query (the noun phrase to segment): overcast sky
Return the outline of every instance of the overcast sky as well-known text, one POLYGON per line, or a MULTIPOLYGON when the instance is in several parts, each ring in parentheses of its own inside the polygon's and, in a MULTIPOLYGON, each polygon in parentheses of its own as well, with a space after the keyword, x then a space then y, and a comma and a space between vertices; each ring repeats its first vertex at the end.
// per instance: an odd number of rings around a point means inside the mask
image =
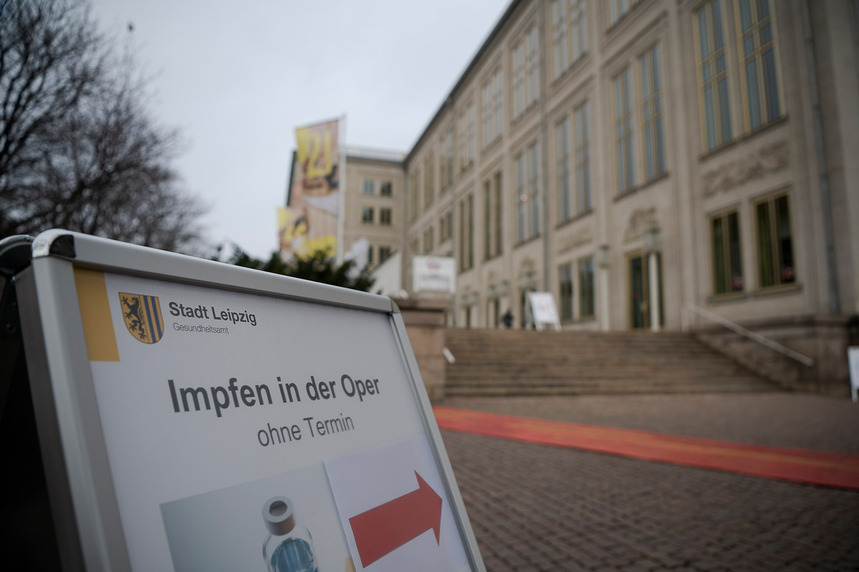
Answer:
POLYGON ((405 0, 231 0, 93 0, 94 16, 104 31, 125 41, 129 22, 139 65, 151 75, 152 110, 158 122, 181 130, 188 145, 176 165, 187 187, 213 207, 205 221, 211 243, 237 244, 254 256, 265 257, 277 247, 276 208, 283 204, 291 154, 295 147, 294 128, 342 116, 346 117, 345 144, 400 152, 410 149, 505 10, 510 0, 434 0, 428 3, 405 0))

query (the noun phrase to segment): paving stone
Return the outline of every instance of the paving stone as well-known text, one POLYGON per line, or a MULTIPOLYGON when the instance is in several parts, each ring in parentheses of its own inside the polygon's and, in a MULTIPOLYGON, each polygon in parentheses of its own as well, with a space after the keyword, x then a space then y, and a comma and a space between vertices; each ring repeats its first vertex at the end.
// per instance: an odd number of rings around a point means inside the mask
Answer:
MULTIPOLYGON (((859 491, 824 488, 466 434, 444 430, 442 434, 487 570, 616 570, 628 567, 635 570, 859 570, 859 491)), ((742 395, 738 396, 674 396, 651 399, 635 396, 588 398, 589 404, 554 399, 474 399, 472 408, 503 413, 568 420, 572 412, 589 411, 586 422, 775 446, 789 446, 853 453, 859 452, 859 408, 839 400, 794 394, 742 395), (606 415, 600 418, 598 406, 604 406, 606 415)), ((467 407, 467 401, 458 400, 456 406, 467 407)))

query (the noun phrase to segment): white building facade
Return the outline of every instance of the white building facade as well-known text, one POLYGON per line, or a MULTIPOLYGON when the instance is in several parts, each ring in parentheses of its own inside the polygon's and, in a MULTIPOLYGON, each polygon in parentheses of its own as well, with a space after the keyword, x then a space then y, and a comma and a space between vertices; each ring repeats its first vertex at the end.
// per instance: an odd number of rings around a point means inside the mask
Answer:
MULTIPOLYGON (((456 292, 450 300, 450 323, 464 327, 499 327, 499 316, 510 307, 519 327, 528 327, 527 292, 544 291, 554 294, 564 328, 603 330, 707 328, 710 313, 774 337, 818 360, 816 377, 844 378, 847 317, 859 313, 859 210, 859 152, 859 16, 856 3, 846 0, 517 0, 512 3, 402 163, 401 236, 403 286, 411 289, 410 258, 419 255, 453 256, 457 267, 456 292)), ((355 162, 346 164, 351 186, 355 162)))

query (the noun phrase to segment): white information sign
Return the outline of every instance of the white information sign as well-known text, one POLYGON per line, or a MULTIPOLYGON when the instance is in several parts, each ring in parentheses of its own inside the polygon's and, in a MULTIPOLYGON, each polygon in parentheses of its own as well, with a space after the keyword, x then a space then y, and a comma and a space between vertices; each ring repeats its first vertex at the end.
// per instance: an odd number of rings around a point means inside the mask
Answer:
POLYGON ((405 354, 391 314, 338 305, 77 267, 72 271, 97 412, 131 570, 309 570, 340 572, 347 570, 464 570, 483 567, 470 545, 470 533, 435 426, 413 384, 408 347, 405 354), (419 521, 406 505, 384 512, 396 526, 379 531, 375 520, 349 520, 397 499, 397 491, 426 490, 441 504, 435 522, 419 521), (362 559, 356 540, 373 543, 373 560, 362 559), (412 532, 409 538, 396 535, 404 527, 412 532))
POLYGON ((531 292, 528 294, 535 326, 535 327, 540 328, 545 325, 550 325, 554 326, 556 330, 560 330, 560 322, 554 299, 551 293, 547 292, 531 292))
POLYGON ((452 257, 414 256, 413 261, 413 288, 415 292, 440 292, 455 293, 455 262, 452 257))

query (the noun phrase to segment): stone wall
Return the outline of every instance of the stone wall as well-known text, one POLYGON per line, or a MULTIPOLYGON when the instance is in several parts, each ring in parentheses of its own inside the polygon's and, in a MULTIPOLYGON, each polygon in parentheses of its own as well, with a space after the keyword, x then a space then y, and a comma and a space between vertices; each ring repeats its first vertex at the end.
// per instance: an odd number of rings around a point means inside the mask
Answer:
POLYGON ((401 313, 426 391, 432 403, 437 403, 445 397, 445 359, 442 353, 445 343, 445 312, 448 306, 448 300, 416 299, 394 299, 401 313))
POLYGON ((729 356, 756 372, 788 389, 842 396, 849 395, 849 375, 847 363, 847 330, 845 320, 841 318, 817 317, 806 317, 763 321, 743 325, 748 329, 813 359, 815 365, 807 366, 731 331, 718 326, 701 327, 694 330, 698 338, 709 346, 729 356))

